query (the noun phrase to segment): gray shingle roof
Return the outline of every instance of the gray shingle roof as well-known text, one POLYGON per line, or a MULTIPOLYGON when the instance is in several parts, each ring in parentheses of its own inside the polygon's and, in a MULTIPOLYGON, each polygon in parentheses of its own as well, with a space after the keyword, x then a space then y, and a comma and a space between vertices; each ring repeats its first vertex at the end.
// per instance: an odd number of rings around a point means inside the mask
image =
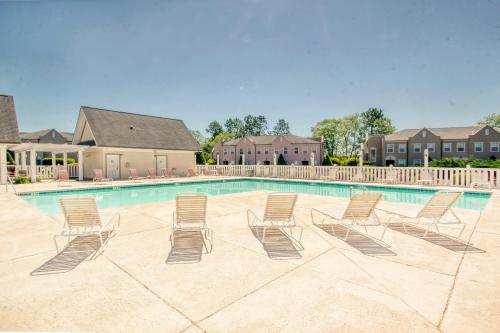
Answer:
MULTIPOLYGON (((290 134, 288 135, 282 135, 286 140, 293 144, 305 144, 320 143, 319 139, 306 138, 290 134)), ((262 136, 247 136, 246 138, 252 140, 255 144, 264 145, 269 145, 279 136, 275 135, 264 135, 262 136)), ((224 145, 236 145, 241 139, 241 138, 230 140, 225 142, 224 145)))
POLYGON ((90 107, 82 106, 80 110, 84 113, 95 139, 96 145, 107 147, 139 148, 176 150, 199 151, 200 147, 182 120, 173 119, 116 111, 100 109, 90 107))
POLYGON ((5 143, 20 143, 19 131, 15 109, 14 101, 12 96, 0 95, 0 142, 5 143))
POLYGON ((44 129, 46 130, 41 130, 33 132, 20 132, 20 136, 21 140, 38 140, 43 136, 47 135, 50 131, 54 130, 63 136, 66 140, 66 141, 71 142, 73 138, 73 133, 65 132, 58 132, 57 130, 53 129, 44 129))
MULTIPOLYGON (((450 140, 467 139, 469 136, 474 134, 485 126, 470 126, 468 127, 459 127, 437 128, 427 128, 427 130, 440 137, 444 140, 450 140)), ((407 129, 399 131, 389 135, 384 136, 386 141, 403 141, 407 140, 415 135, 423 129, 407 129)))

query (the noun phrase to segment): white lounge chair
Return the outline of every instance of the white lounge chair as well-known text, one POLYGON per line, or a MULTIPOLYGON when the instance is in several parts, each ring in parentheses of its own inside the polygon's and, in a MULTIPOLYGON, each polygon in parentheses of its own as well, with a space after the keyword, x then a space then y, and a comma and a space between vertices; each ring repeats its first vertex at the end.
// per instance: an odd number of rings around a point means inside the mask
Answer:
POLYGON ((140 180, 147 179, 147 177, 143 177, 138 175, 137 169, 133 168, 131 169, 129 169, 130 174, 129 179, 134 181, 136 180, 140 180))
POLYGON ((65 183, 67 186, 71 186, 71 181, 67 170, 63 169, 59 169, 57 172, 57 178, 58 186, 63 186, 65 183))
POLYGON ((278 229, 286 235, 301 249, 304 249, 300 242, 301 242, 303 228, 297 225, 293 214, 298 195, 296 193, 282 192, 276 192, 268 195, 264 214, 262 218, 259 218, 256 213, 249 209, 247 211, 247 222, 249 227, 257 231, 258 229, 262 228, 263 234, 261 239, 263 243, 265 242, 266 232, 267 229, 278 229), (297 228, 301 231, 298 239, 293 236, 293 228, 297 228), (288 229, 289 233, 285 231, 288 229))
POLYGON ((206 220, 207 202, 207 196, 204 194, 178 194, 176 197, 176 211, 173 212, 173 219, 172 232, 170 239, 173 248, 175 244, 176 233, 186 231, 199 231, 203 238, 203 244, 207 252, 210 253, 213 247, 213 234, 212 229, 209 228, 206 220), (210 248, 206 245, 208 241, 210 248))
POLYGON ((311 218, 314 225, 322 225, 326 224, 331 225, 333 234, 335 234, 334 224, 338 224, 344 226, 347 230, 344 240, 347 239, 351 230, 354 231, 353 226, 361 226, 364 228, 366 236, 382 241, 386 231, 387 225, 381 223, 376 213, 375 208, 384 194, 377 192, 364 191, 364 192, 352 195, 349 204, 342 217, 338 218, 314 208, 311 211, 311 218), (383 232, 380 238, 371 237, 368 233, 367 226, 383 226, 383 232))
POLYGON ((96 182, 104 182, 113 181, 113 178, 105 178, 101 169, 95 169, 93 170, 94 176, 93 181, 96 182))
POLYGON ((427 185, 431 186, 435 184, 434 180, 434 176, 431 170, 424 168, 423 170, 422 168, 421 178, 417 180, 417 184, 426 185, 427 185))
POLYGON ((57 240, 58 237, 66 237, 68 245, 72 237, 97 235, 101 246, 96 251, 92 257, 93 258, 99 253, 103 252, 110 238, 116 235, 120 225, 120 215, 117 213, 103 225, 97 208, 95 199, 92 197, 62 197, 59 200, 65 219, 65 223, 61 233, 54 236, 54 240, 57 252, 60 252, 57 240))
POLYGON ((426 237, 429 231, 431 226, 435 226, 438 233, 440 233, 438 225, 448 225, 459 224, 463 225, 459 233, 455 238, 460 239, 466 225, 455 213, 451 207, 460 199, 464 192, 452 191, 439 191, 428 201, 415 217, 411 217, 401 214, 396 213, 391 211, 381 210, 392 215, 390 223, 395 220, 402 223, 405 233, 408 233, 406 227, 410 225, 415 226, 426 225, 427 227, 423 237, 426 237), (444 218, 448 211, 453 218, 453 221, 446 221, 444 218))

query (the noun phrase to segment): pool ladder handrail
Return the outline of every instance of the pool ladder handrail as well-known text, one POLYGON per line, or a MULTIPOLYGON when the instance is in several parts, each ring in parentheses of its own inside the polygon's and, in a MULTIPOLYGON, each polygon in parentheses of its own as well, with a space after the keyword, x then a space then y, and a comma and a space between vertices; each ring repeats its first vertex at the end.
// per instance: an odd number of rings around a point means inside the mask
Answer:
POLYGON ((12 188, 14 191, 15 195, 18 195, 17 190, 16 190, 13 182, 12 181, 11 177, 8 174, 7 176, 7 182, 5 186, 6 188, 6 193, 8 193, 8 185, 10 184, 12 188))

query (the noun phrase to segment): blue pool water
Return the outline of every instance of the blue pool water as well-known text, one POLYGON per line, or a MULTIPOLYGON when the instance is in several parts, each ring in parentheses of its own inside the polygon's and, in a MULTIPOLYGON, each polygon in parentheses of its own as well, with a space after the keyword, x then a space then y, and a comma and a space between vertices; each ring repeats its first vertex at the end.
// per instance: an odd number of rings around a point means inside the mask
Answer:
MULTIPOLYGON (((351 189, 360 190, 365 186, 298 181, 260 180, 254 179, 237 179, 233 180, 203 181, 184 183, 167 183, 151 185, 105 188, 100 188, 66 191, 38 193, 22 196, 22 198, 42 211, 50 215, 57 215, 61 213, 57 199, 62 196, 91 196, 95 197, 99 208, 116 207, 173 200, 178 193, 205 193, 210 196, 262 190, 293 192, 336 197, 349 197, 351 189)), ((377 186, 366 186, 369 191, 380 191, 384 193, 383 200, 387 201, 404 203, 425 204, 435 191, 431 189, 413 189, 377 186)), ((467 192, 454 207, 468 209, 481 210, 486 204, 490 197, 490 193, 481 193, 467 192)))

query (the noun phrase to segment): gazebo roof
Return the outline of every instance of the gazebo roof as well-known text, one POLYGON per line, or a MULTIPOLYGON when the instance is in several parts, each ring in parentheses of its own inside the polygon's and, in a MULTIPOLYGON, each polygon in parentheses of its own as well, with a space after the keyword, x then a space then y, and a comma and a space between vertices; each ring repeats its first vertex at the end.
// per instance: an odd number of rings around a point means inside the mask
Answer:
POLYGON ((14 152, 32 151, 33 150, 39 152, 63 153, 76 152, 86 150, 89 146, 82 145, 60 144, 56 144, 46 143, 42 144, 38 143, 23 143, 10 148, 8 149, 14 152))

